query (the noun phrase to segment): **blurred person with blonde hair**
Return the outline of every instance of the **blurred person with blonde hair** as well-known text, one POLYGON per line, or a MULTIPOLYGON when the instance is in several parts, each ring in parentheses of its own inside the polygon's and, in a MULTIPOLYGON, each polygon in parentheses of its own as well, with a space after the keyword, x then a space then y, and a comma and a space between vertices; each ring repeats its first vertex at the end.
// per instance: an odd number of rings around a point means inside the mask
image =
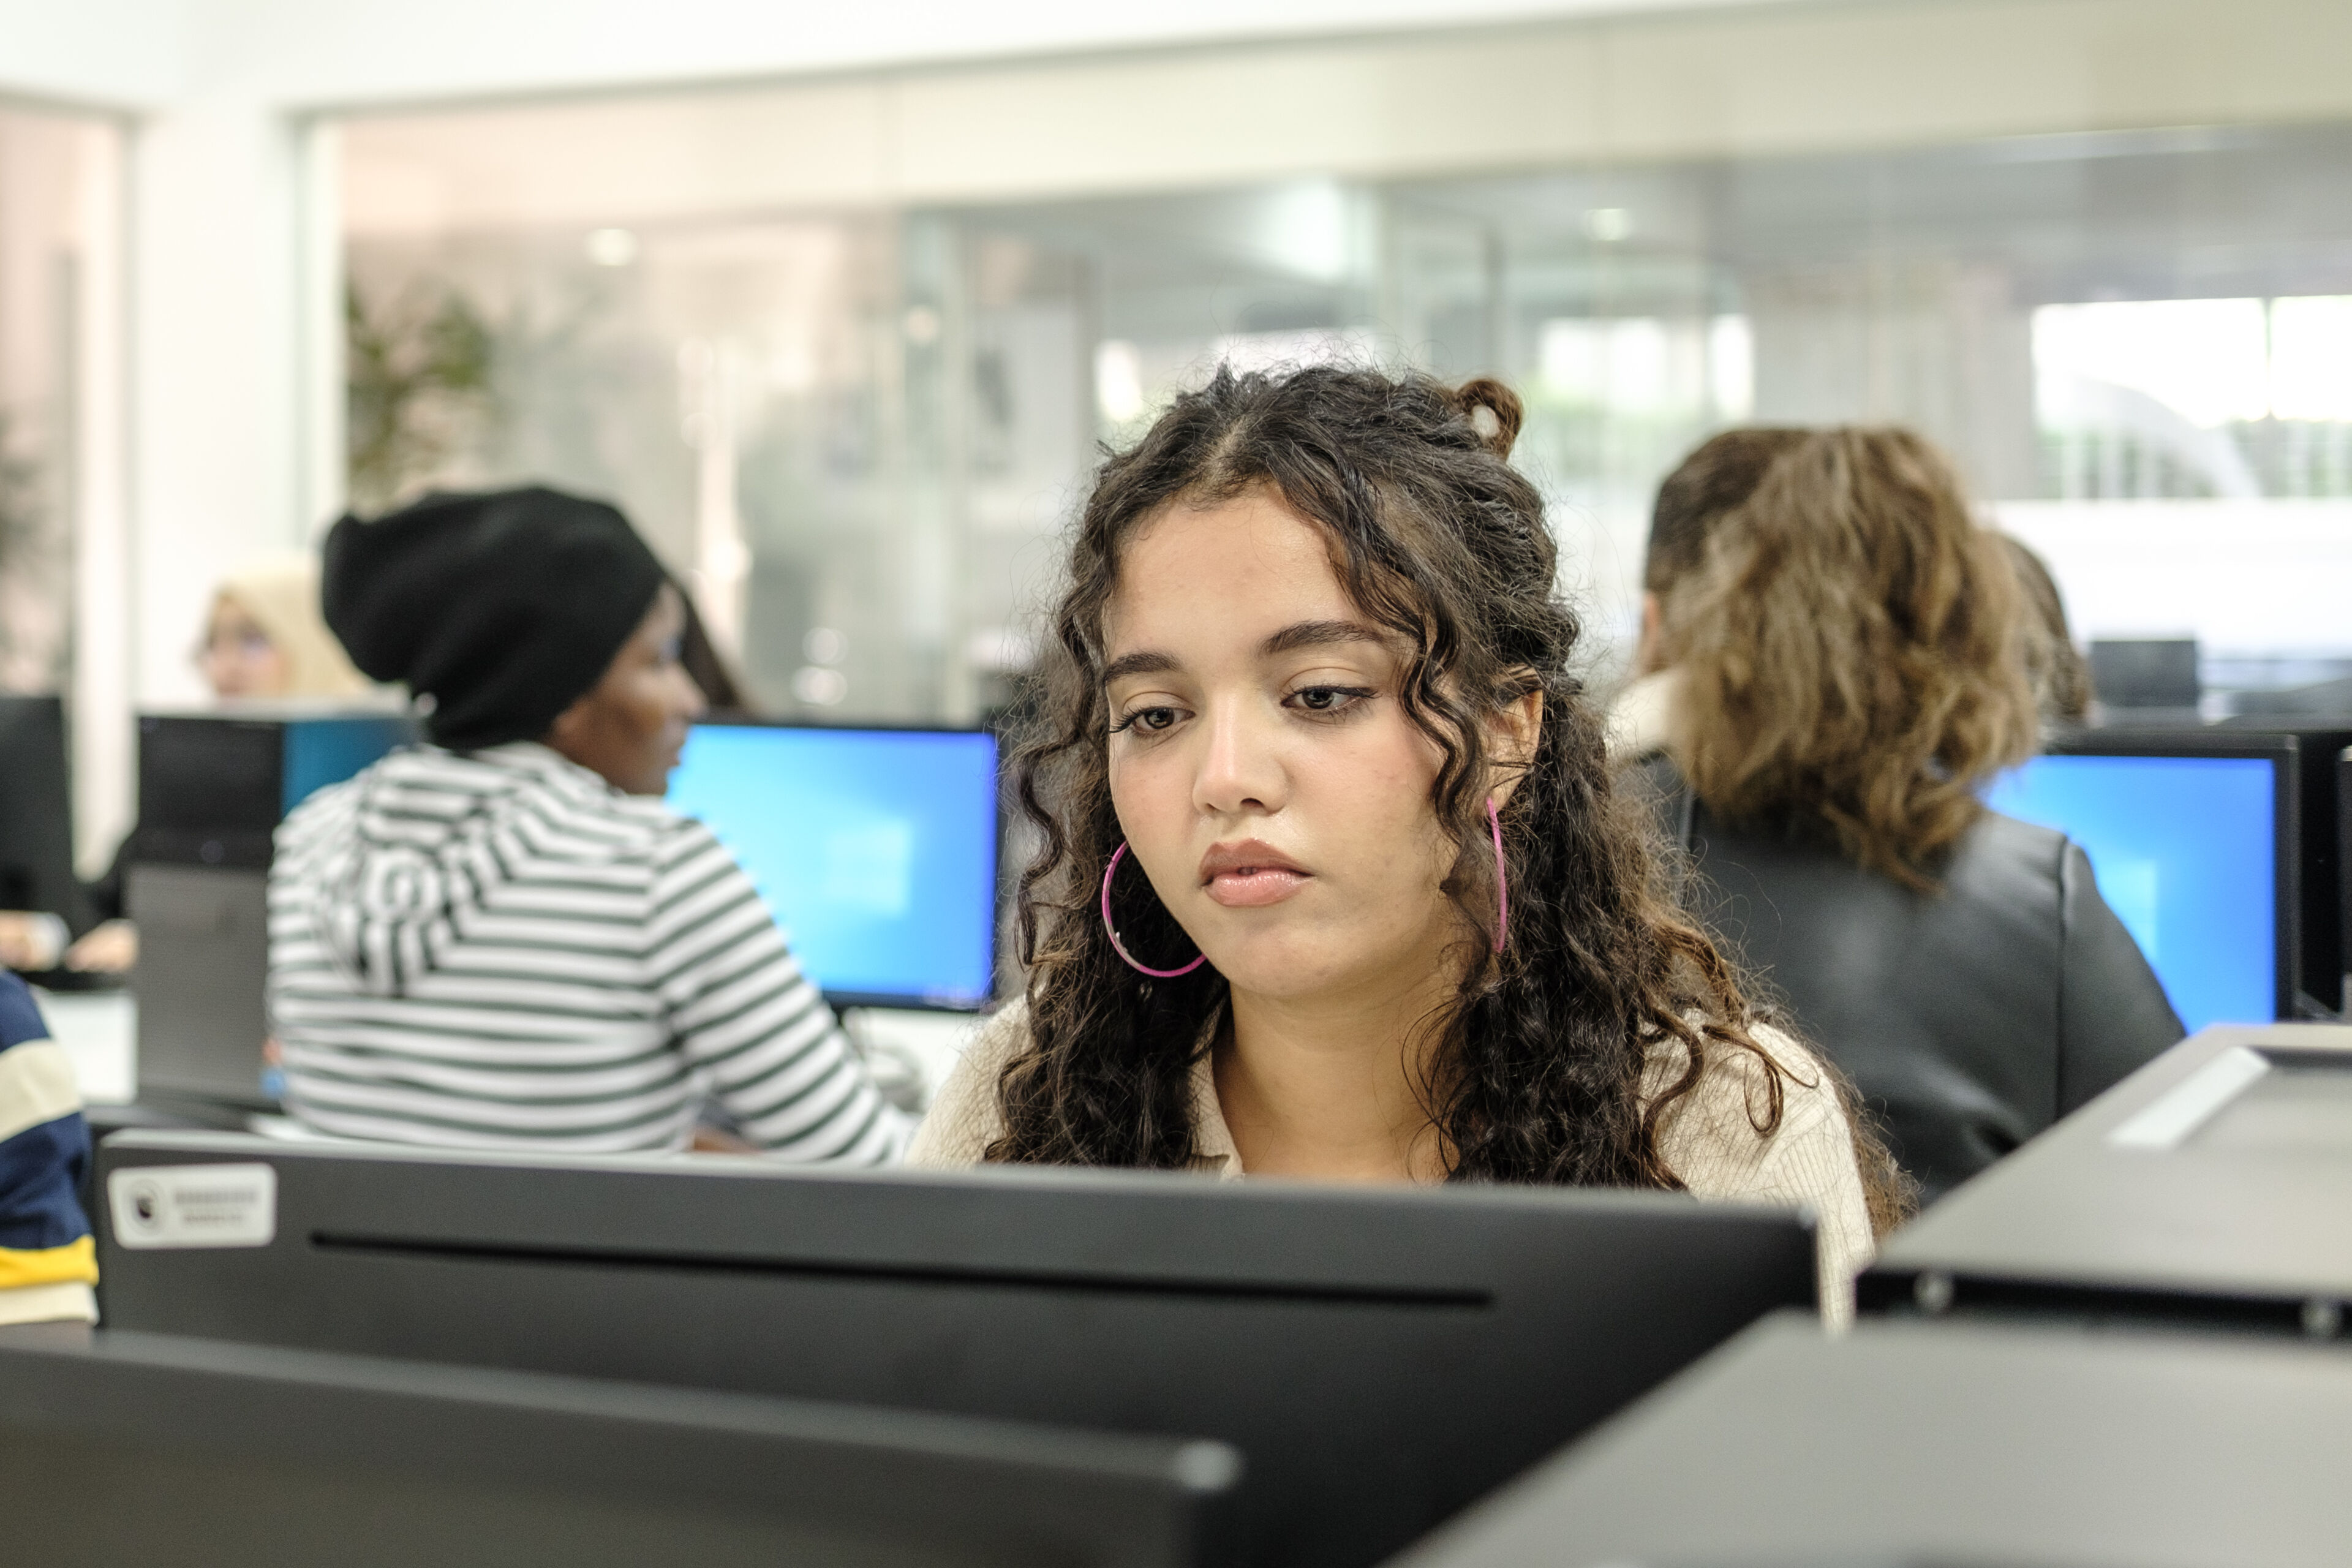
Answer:
POLYGON ((251 563, 221 583, 211 603, 195 659, 215 698, 224 701, 254 699, 332 699, 358 697, 372 689, 328 627, 321 615, 319 568, 312 557, 299 555, 267 558, 251 563))
MULTIPOLYGON (((309 555, 289 554, 257 559, 222 581, 212 596, 194 660, 216 701, 360 698, 374 689, 355 668, 322 618, 318 563, 309 555)), ((32 973, 121 973, 134 966, 138 953, 137 928, 125 917, 123 875, 130 837, 104 875, 83 887, 89 910, 98 922, 77 937, 63 917, 55 911, 0 910, 0 967, 32 973)))
POLYGON ((2036 750, 2040 714, 2027 661, 2029 619, 2016 570, 1999 536, 1976 525, 1950 463, 1930 443, 1905 429, 1731 431, 1702 446, 1662 488, 1653 534, 1643 677, 1621 701, 1613 734, 1619 758, 1646 773, 1664 827, 1687 853, 1688 899, 1789 1002, 1798 1028, 1851 1075, 1929 1199, 1968 1177, 2180 1038, 2182 1028, 2146 960, 2101 897, 2084 852, 2062 835, 1989 812, 1979 792, 2036 750))

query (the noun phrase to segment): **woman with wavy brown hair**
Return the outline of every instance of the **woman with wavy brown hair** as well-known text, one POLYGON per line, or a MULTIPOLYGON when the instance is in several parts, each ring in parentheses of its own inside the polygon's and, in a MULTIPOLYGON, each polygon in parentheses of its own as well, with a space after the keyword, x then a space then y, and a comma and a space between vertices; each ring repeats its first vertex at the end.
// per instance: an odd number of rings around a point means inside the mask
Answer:
POLYGON ((2026 658, 2027 609, 2001 538, 1975 524, 1952 467, 1932 445, 1906 429, 1853 428, 1729 432, 1700 447, 1662 488, 1653 535, 1648 676, 1617 733, 1622 750, 1652 752, 1643 765, 1665 821, 1699 873, 1689 895, 1792 1006, 1795 1024, 1846 1071, 1888 1125, 1897 1156, 1932 1199, 2180 1038, 2181 1028, 2146 961, 2102 900, 2084 854, 2061 835, 1989 813, 1979 791, 2035 750, 2040 721, 2026 658))
POLYGON ((1219 374, 1102 468, 1077 528, 1045 668, 1041 719, 1017 760, 1021 802, 1043 840, 1019 893, 1026 988, 959 1064, 909 1154, 910 1163, 1042 1163, 1423 1182, 1455 1180, 1643 1187, 1811 1205, 1821 1214, 1825 1300, 1835 1310, 1869 1247, 1880 1155, 1848 1117, 1836 1079, 1789 1037, 1758 1025, 1716 948, 1656 894, 1639 805, 1615 794, 1598 717, 1568 667, 1579 626, 1555 592, 1556 552, 1538 491, 1505 460, 1521 419, 1517 398, 1491 381, 1452 391, 1426 378, 1318 367, 1278 376, 1219 374))

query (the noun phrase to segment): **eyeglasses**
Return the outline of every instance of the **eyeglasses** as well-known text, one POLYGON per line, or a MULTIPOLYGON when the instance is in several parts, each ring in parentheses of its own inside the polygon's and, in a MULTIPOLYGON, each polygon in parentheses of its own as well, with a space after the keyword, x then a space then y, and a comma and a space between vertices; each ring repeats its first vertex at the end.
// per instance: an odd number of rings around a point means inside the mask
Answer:
POLYGON ((225 633, 209 633, 200 640, 190 655, 191 662, 200 666, 212 658, 265 658, 274 651, 274 645, 265 632, 257 627, 249 627, 225 633))

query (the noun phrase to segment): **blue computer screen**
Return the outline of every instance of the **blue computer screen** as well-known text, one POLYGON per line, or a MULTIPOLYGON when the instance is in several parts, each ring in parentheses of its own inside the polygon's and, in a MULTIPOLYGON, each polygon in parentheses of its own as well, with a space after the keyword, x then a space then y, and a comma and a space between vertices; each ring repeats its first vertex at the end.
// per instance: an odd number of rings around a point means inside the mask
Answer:
POLYGON ((1985 798, 1993 810, 2065 832, 2086 851, 2104 899, 2137 942, 2188 1029, 2217 1022, 2260 1022, 2273 1018, 2276 1005, 2275 791, 2273 762, 2260 758, 2198 756, 2044 755, 1997 781, 1985 798))
POLYGON ((994 737, 985 733, 713 725, 694 727, 667 797, 674 809, 704 821, 743 866, 783 927, 806 973, 828 992, 961 1007, 982 1004, 991 990, 996 901, 997 753, 994 737))
POLYGON ((285 723, 280 815, 288 815, 317 790, 350 778, 413 738, 413 724, 403 715, 341 716, 294 719, 285 723))

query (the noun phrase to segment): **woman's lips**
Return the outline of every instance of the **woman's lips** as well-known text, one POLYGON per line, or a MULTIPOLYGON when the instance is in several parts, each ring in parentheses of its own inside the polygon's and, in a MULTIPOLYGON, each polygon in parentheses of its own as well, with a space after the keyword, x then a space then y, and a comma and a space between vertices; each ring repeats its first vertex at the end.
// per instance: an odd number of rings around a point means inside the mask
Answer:
POLYGON ((1265 868, 1219 873, 1206 884, 1210 898, 1222 905, 1234 908, 1257 907, 1274 904, 1292 896, 1307 879, 1307 874, 1285 868, 1265 868))
POLYGON ((1296 894, 1310 875, 1274 848, 1255 840, 1244 844, 1214 847, 1203 859, 1201 869, 1206 891, 1213 900, 1230 908, 1261 907, 1277 903, 1296 894))

